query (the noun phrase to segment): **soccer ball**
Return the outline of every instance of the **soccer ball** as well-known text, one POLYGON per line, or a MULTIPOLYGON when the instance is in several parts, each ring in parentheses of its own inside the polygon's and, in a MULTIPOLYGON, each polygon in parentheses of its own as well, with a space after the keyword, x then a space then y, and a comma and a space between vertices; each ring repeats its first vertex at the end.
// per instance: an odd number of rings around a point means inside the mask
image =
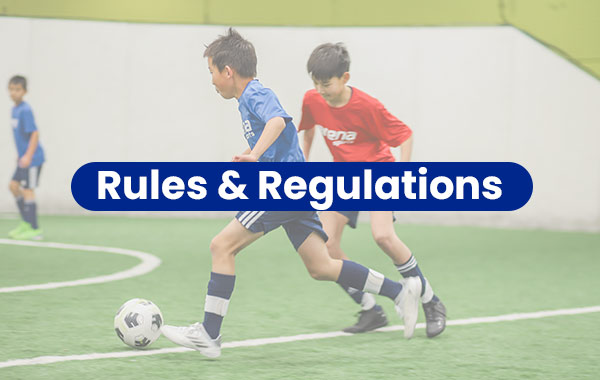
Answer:
POLYGON ((116 334, 125 344, 136 349, 145 349, 158 339, 161 333, 160 328, 163 323, 162 315, 158 307, 150 301, 144 299, 136 298, 126 302, 119 308, 114 319, 114 326, 116 334))

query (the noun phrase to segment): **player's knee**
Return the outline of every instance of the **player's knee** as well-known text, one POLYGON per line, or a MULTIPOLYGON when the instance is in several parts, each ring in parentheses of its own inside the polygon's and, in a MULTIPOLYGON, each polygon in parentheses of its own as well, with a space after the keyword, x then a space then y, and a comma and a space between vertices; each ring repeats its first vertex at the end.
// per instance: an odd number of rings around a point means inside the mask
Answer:
POLYGON ((392 245, 393 240, 395 236, 393 234, 387 233, 373 233, 373 237, 376 243, 379 247, 383 249, 391 247, 392 245))
POLYGON ((330 256, 333 258, 341 258, 341 248, 340 241, 335 239, 329 238, 327 242, 326 241, 326 246, 330 256))
POLYGON ((231 250, 228 243, 223 239, 222 240, 219 236, 215 236, 211 241, 209 248, 213 258, 212 260, 226 257, 231 255, 231 250))
POLYGON ((309 273, 312 278, 319 281, 324 281, 328 279, 327 274, 323 271, 321 271, 317 269, 311 270, 313 269, 309 269, 309 273))
POLYGON ((335 280, 335 276, 328 265, 313 265, 315 266, 307 267, 309 273, 312 278, 316 280, 321 281, 335 280))
POLYGON ((9 184, 9 189, 11 192, 15 197, 18 196, 19 192, 19 186, 18 182, 14 181, 10 181, 9 184))

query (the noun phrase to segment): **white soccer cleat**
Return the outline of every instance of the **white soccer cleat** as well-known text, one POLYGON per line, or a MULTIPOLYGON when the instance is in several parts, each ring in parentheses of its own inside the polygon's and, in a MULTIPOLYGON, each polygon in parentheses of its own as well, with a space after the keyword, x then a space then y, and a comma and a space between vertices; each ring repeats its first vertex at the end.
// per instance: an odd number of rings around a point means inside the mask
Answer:
POLYGON ((210 358, 215 358, 220 356, 221 352, 221 336, 219 335, 216 339, 212 339, 206 331, 202 323, 198 322, 189 326, 180 327, 167 325, 163 325, 161 329, 162 334, 168 339, 174 343, 179 345, 199 351, 202 354, 210 358))
POLYGON ((419 277, 409 277, 400 281, 403 287, 402 290, 395 301, 395 308, 399 317, 403 319, 404 323, 404 337, 408 339, 412 338, 416 326, 422 287, 421 281, 419 277))

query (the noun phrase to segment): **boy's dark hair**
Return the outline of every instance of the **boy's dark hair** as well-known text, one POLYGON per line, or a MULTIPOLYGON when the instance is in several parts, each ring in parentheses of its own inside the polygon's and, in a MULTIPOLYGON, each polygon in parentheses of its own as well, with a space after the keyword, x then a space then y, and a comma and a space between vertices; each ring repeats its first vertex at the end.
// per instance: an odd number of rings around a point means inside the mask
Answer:
POLYGON ((340 42, 335 44, 331 43, 325 43, 318 46, 314 49, 307 63, 307 72, 315 79, 321 81, 326 81, 334 77, 340 78, 344 73, 349 71, 350 61, 349 54, 344 44, 340 42))
POLYGON ((227 34, 219 36, 217 39, 207 46, 203 56, 212 59, 212 64, 222 71, 226 66, 230 66, 241 76, 254 78, 256 74, 257 59, 254 47, 250 42, 246 40, 233 28, 229 28, 227 34))
POLYGON ((9 81, 9 85, 19 85, 19 83, 26 92, 27 89, 27 80, 24 76, 18 75, 14 75, 9 81))

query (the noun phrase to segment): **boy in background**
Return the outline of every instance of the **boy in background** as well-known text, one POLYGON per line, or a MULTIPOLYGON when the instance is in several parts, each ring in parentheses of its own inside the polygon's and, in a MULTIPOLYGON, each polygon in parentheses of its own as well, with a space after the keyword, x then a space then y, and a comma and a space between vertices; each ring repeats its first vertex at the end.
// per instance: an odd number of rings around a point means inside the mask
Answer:
MULTIPOLYGON (((421 283, 417 278, 410 278, 397 282, 387 279, 381 274, 349 260, 342 261, 330 257, 325 244, 327 237, 315 211, 242 211, 211 241, 212 269, 204 309, 204 321, 185 327, 164 325, 161 330, 165 337, 177 344, 194 349, 209 357, 218 357, 221 352, 221 324, 226 314, 235 283, 235 255, 265 234, 281 226, 285 229, 290 241, 301 257, 311 277, 317 280, 335 281, 344 287, 350 287, 383 295, 394 301, 399 315, 404 319, 405 337, 412 337, 416 323, 421 283)), ((227 34, 218 38, 209 45, 204 52, 215 89, 225 99, 237 98, 242 124, 249 147, 245 152, 234 157, 234 162, 304 162, 304 157, 299 145, 296 129, 291 118, 284 110, 275 94, 255 79, 257 60, 253 45, 230 27, 227 34)))
POLYGON ((9 94, 15 105, 12 109, 11 124, 17 150, 17 167, 9 184, 9 188, 15 198, 22 220, 21 224, 8 233, 11 238, 22 240, 42 240, 42 231, 38 225, 37 210, 34 189, 37 187, 42 166, 45 160, 44 151, 39 141, 39 133, 31 107, 23 98, 27 92, 27 81, 25 77, 17 75, 11 78, 8 85, 9 94))
MULTIPOLYGON (((305 93, 299 131, 304 131, 303 146, 307 161, 315 132, 315 125, 320 126, 327 145, 335 162, 395 162, 389 147, 401 146, 400 162, 410 161, 412 146, 412 130, 388 112, 378 100, 355 88, 348 86, 350 58, 347 50, 342 43, 325 43, 315 48, 307 62, 307 68, 316 88, 305 93)), ((370 215, 372 235, 376 243, 392 260, 397 269, 404 278, 418 277, 422 284, 421 298, 426 318, 426 332, 428 337, 438 336, 446 327, 446 308, 434 293, 429 283, 422 273, 411 251, 396 235, 393 224, 394 218, 392 211, 371 211, 370 215)), ((387 319, 381 307, 376 304, 374 296, 351 287, 342 287, 354 301, 362 306, 358 322, 343 331, 354 333, 366 332, 386 325, 387 319)), ((349 259, 341 248, 341 237, 346 223, 355 229, 359 211, 324 211, 319 215, 328 236, 327 247, 332 258, 345 260, 349 259)))

